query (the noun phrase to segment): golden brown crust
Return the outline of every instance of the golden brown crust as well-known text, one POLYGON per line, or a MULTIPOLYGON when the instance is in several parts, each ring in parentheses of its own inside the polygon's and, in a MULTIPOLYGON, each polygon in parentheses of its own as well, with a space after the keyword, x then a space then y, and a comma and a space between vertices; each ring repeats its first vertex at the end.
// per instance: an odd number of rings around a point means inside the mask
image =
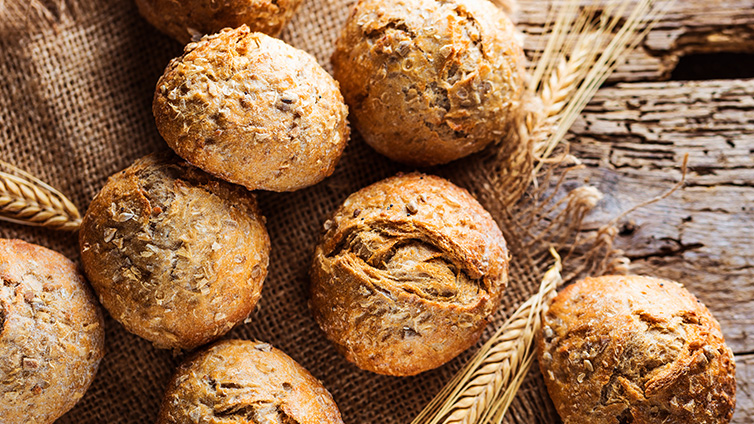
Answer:
POLYGON ((219 342, 182 364, 171 381, 164 397, 157 424, 184 424, 195 423, 218 424, 342 424, 340 414, 329 392, 305 369, 284 353, 268 344, 256 341, 229 340, 219 342))
POLYGON ((377 373, 403 376, 416 374, 442 365, 472 345, 477 340, 499 303, 507 281, 508 254, 502 233, 487 211, 466 191, 439 177, 414 173, 389 178, 352 194, 325 225, 326 232, 316 250, 312 268, 311 307, 317 321, 329 338, 346 358, 360 367, 377 373))
POLYGON ((303 0, 139 0, 135 0, 142 16, 159 30, 184 44, 197 39, 203 35, 215 33, 227 27, 236 28, 244 24, 248 26, 254 31, 265 33, 272 36, 277 36, 296 11, 303 0))
POLYGON ((252 33, 246 26, 233 30, 226 30, 187 46, 183 56, 172 61, 158 83, 154 99, 153 110, 159 131, 171 147, 187 161, 214 175, 252 190, 292 191, 315 184, 331 174, 348 140, 347 110, 336 82, 317 63, 311 55, 261 33, 252 33))
POLYGON ((351 14, 336 43, 336 49, 332 57, 334 75, 340 83, 355 126, 370 145, 379 152, 394 160, 414 165, 430 165, 446 163, 480 150, 492 142, 501 139, 510 116, 512 105, 520 96, 522 88, 523 54, 512 24, 505 14, 487 0, 360 0, 351 14))
POLYGON ((104 328, 103 319, 95 298, 72 262, 57 252, 18 240, 0 239, 0 421, 4 424, 51 423, 68 411, 83 395, 94 378, 100 361, 104 355, 104 328))
POLYGON ((191 349, 219 337, 249 315, 260 297, 269 259, 270 241, 253 195, 244 189, 218 180, 170 155, 150 155, 139 160, 125 170, 111 177, 89 207, 80 230, 80 248, 85 271, 106 309, 130 331, 155 343, 156 347, 191 349))
POLYGON ((539 361, 550 395, 565 424, 640 424, 727 423, 731 420, 735 404, 735 365, 732 353, 725 344, 719 325, 707 308, 678 283, 654 278, 631 276, 609 276, 586 279, 564 289, 555 299, 545 316, 542 334, 538 342, 539 361))

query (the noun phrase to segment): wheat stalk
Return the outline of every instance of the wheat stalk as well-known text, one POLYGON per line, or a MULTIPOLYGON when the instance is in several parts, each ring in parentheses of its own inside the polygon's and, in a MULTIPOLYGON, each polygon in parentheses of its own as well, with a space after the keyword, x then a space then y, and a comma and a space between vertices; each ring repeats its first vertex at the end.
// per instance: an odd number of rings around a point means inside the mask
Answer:
POLYGON ((597 52, 594 46, 598 45, 599 39, 597 33, 585 33, 579 40, 568 58, 562 57, 541 90, 538 97, 541 101, 542 108, 529 117, 534 154, 540 162, 545 159, 537 155, 542 152, 553 131, 561 118, 566 105, 578 88, 578 83, 582 80, 587 69, 586 65, 596 57, 597 52))
MULTIPOLYGON (((602 27, 594 23, 599 10, 598 5, 592 5, 580 10, 578 1, 567 1, 555 16, 550 12, 545 27, 551 34, 541 54, 534 53, 536 58, 527 83, 525 99, 527 108, 523 108, 523 125, 518 126, 518 132, 512 135, 515 139, 511 143, 523 149, 516 155, 509 152, 501 152, 505 159, 504 174, 509 169, 515 169, 520 172, 507 173, 502 179, 500 185, 507 201, 518 201, 530 184, 538 185, 537 175, 543 163, 554 162, 562 164, 567 161, 579 163, 577 159, 569 155, 555 159, 550 159, 548 149, 553 143, 551 137, 559 127, 559 123, 564 120, 568 107, 599 55, 603 39, 608 31, 612 31, 616 21, 602 21, 602 27), (514 162, 524 162, 522 157, 524 153, 532 158, 536 163, 525 169, 514 162)), ((578 115, 580 110, 570 112, 578 115)))
POLYGON ((462 424, 485 422, 490 419, 497 421, 496 417, 510 405, 518 388, 531 365, 533 340, 541 325, 541 313, 550 298, 554 295, 556 288, 561 282, 560 272, 562 268, 560 259, 555 250, 550 250, 557 261, 544 276, 538 292, 523 304, 517 310, 480 349, 466 366, 435 398, 411 424, 462 424))
POLYGON ((81 223, 81 216, 77 208, 70 200, 57 190, 31 175, 7 163, 0 161, 0 165, 14 173, 14 174, 0 171, 0 220, 34 226, 39 226, 68 231, 76 231, 81 223))
POLYGON ((539 112, 539 116, 526 117, 532 122, 531 134, 537 136, 534 154, 539 161, 534 170, 535 175, 560 143, 585 106, 608 77, 639 44, 674 2, 670 0, 657 3, 652 0, 639 0, 623 21, 631 1, 608 1, 603 5, 599 1, 579 11, 578 1, 569 0, 557 18, 547 45, 536 65, 528 88, 546 105, 550 104, 552 109, 539 112), (563 64, 564 56, 570 56, 570 61, 575 65, 579 57, 584 57, 579 66, 569 66, 563 64), (559 71, 565 67, 570 71, 559 71), (557 119, 547 119, 553 116, 557 119))

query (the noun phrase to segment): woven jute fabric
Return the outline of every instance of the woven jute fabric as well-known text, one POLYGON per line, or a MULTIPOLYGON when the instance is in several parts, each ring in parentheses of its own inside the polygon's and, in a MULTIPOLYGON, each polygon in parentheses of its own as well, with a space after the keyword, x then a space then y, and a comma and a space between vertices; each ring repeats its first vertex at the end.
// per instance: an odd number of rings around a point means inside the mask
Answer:
MULTIPOLYGON (((0 158, 31 173, 65 193, 83 212, 110 175, 124 168, 146 153, 168 149, 155 127, 151 106, 155 84, 170 59, 182 53, 182 46, 156 31, 140 17, 132 0, 40 1, 0 1, 0 158)), ((265 340, 280 348, 313 373, 331 391, 347 423, 409 423, 475 349, 439 369, 411 378, 386 377, 359 370, 339 355, 317 326, 308 309, 308 268, 323 222, 349 194, 369 184, 408 169, 377 155, 355 133, 333 176, 311 188, 292 193, 257 193, 272 241, 270 271, 263 288, 263 296, 249 322, 234 329, 227 337, 265 340)), ((148 342, 125 331, 121 325, 108 317, 106 321, 106 354, 95 381, 81 402, 58 422, 65 423, 137 423, 154 422, 167 381, 184 355, 156 349, 148 342)), ((349 13, 352 0, 307 0, 282 35, 284 40, 315 55, 328 72, 333 42, 349 13)), ((536 368, 526 380, 507 418, 510 423, 554 422, 556 418, 536 368)), ((489 201, 491 194, 479 195, 489 188, 486 163, 480 155, 453 165, 426 170, 446 177, 475 193, 496 218, 501 215, 500 206, 489 201)), ((52 248, 78 262, 77 235, 0 222, 0 237, 18 238, 52 248)), ((514 275, 500 309, 487 334, 536 289, 539 269, 532 265, 514 275)))

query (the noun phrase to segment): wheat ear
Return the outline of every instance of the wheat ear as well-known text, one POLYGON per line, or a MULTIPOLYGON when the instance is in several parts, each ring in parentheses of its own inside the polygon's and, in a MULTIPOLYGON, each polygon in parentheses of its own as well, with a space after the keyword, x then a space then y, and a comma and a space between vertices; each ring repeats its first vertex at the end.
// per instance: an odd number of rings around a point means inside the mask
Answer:
MULTIPOLYGON (((585 73, 588 68, 586 65, 595 58, 597 53, 593 47, 599 42, 597 33, 585 33, 579 40, 568 58, 562 57, 546 82, 538 96, 541 101, 541 109, 537 111, 537 115, 529 118, 537 123, 532 125, 533 148, 536 157, 543 150, 544 146, 558 123, 566 106, 578 87, 578 82, 583 79, 585 73)), ((538 157, 540 161, 544 158, 538 157)))
POLYGON ((530 367, 533 355, 532 349, 534 338, 541 325, 541 313, 561 282, 560 272, 562 268, 560 259, 555 250, 550 250, 557 261, 545 275, 541 283, 539 291, 522 305, 518 309, 481 348, 467 365, 457 374, 411 424, 463 424, 481 422, 489 420, 498 421, 512 401, 517 390, 530 367))
POLYGON ((540 116, 530 117, 533 135, 538 133, 534 153, 539 162, 533 171, 535 175, 560 143, 585 106, 608 77, 639 44, 674 2, 670 0, 659 2, 652 0, 638 0, 628 16, 624 18, 631 2, 619 1, 607 1, 604 5, 598 2, 579 11, 578 1, 569 1, 557 17, 547 46, 537 62, 529 88, 546 106, 549 98, 553 110, 540 112, 540 116), (563 56, 570 56, 572 60, 586 54, 586 58, 574 73, 560 72, 563 67, 563 56), (557 119, 547 119, 555 115, 557 119))
POLYGON ((54 229, 69 231, 76 231, 81 223, 81 216, 77 208, 70 200, 57 190, 29 174, 7 163, 0 161, 1 166, 13 172, 13 174, 0 171, 0 220, 34 226, 41 226, 54 229))

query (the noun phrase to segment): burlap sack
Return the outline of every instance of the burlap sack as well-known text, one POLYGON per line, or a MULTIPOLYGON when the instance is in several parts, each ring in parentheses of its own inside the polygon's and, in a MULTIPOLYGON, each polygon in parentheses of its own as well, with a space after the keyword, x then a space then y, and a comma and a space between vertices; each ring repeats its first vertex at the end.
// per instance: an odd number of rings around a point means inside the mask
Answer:
MULTIPOLYGON (((0 158, 34 174, 67 194, 83 212, 109 176, 149 152, 168 149, 156 130, 151 111, 153 88, 169 59, 182 53, 182 46, 156 31, 139 16, 132 0, 21 0, 0 2, 0 158)), ((308 266, 323 221, 349 194, 366 185, 406 169, 371 151, 355 133, 334 175, 315 187, 293 193, 258 193, 273 244, 270 270, 261 300, 249 324, 239 326, 228 336, 266 340, 290 355, 317 376, 332 393, 347 423, 409 423, 472 352, 439 369, 413 378, 392 378, 361 371, 340 357, 313 320, 308 309, 308 266)), ((182 356, 154 348, 147 342, 127 332, 108 316, 106 336, 107 352, 96 379, 82 401, 60 423, 135 423, 154 422, 165 385, 182 356)), ((500 222, 514 252, 513 277, 494 324, 498 324, 536 289, 549 258, 531 253, 532 244, 511 225, 512 213, 500 201, 500 187, 495 191, 495 155, 488 152, 450 166, 427 170, 441 174, 475 193, 500 222)), ((289 43, 313 53, 328 71, 333 41, 346 18, 353 0, 307 0, 281 37, 289 43)), ((557 420, 535 365, 506 418, 511 423, 549 423, 557 420)), ((76 235, 0 222, 0 235, 45 245, 78 261, 76 235)), ((560 227, 578 224, 586 207, 563 204, 560 227)), ((538 217, 551 211, 528 211, 521 220, 525 226, 536 226, 538 217)))

